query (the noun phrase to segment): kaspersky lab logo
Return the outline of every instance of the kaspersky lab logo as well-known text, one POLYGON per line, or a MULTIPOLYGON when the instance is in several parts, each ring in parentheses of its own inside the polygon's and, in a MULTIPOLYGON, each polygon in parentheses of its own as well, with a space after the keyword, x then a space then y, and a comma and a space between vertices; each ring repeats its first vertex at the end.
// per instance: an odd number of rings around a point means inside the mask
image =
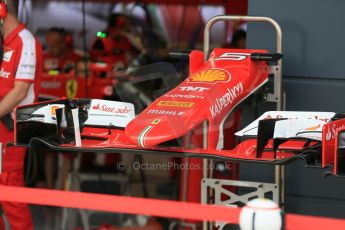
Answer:
POLYGON ((192 83, 208 83, 213 84, 219 82, 228 82, 230 79, 230 74, 227 72, 223 70, 219 69, 207 69, 209 70, 204 70, 196 73, 190 77, 188 78, 187 82, 192 83))

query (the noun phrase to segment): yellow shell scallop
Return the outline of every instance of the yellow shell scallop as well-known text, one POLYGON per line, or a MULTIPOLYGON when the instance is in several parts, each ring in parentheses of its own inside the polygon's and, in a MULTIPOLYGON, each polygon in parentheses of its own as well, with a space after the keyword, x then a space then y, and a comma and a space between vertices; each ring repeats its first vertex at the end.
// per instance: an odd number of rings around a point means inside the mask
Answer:
POLYGON ((222 70, 216 69, 212 69, 208 70, 205 70, 197 73, 192 76, 191 77, 191 81, 194 82, 200 82, 213 83, 219 81, 224 81, 228 80, 228 77, 226 72, 222 70))

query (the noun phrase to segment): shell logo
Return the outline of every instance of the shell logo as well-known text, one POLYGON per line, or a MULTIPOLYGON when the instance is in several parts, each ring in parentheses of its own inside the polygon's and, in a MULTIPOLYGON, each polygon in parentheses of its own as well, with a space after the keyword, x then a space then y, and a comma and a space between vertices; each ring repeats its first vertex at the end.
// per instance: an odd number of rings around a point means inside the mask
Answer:
POLYGON ((222 82, 226 82, 230 80, 230 75, 225 71, 218 69, 210 69, 208 70, 204 70, 197 73, 193 75, 189 78, 189 82, 202 83, 211 83, 222 82))
POLYGON ((307 131, 314 131, 320 128, 322 126, 319 124, 311 127, 306 128, 307 131))
POLYGON ((51 106, 51 114, 52 116, 56 116, 56 109, 59 109, 61 107, 57 106, 51 106))

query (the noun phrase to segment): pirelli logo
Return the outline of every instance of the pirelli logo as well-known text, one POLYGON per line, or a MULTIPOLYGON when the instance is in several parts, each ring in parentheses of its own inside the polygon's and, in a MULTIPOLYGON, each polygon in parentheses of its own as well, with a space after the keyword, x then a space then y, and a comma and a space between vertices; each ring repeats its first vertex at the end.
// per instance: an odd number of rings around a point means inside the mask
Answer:
POLYGON ((187 102, 171 101, 161 101, 156 105, 160 106, 171 107, 179 107, 186 108, 190 108, 195 104, 192 102, 187 102))

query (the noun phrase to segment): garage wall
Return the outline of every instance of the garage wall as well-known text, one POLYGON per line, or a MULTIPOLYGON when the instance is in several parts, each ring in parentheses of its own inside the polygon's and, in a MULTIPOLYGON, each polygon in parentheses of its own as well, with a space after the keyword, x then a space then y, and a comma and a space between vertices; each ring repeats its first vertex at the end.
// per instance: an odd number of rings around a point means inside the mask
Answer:
MULTIPOLYGON (((272 17, 281 25, 283 33, 283 52, 285 56, 283 60, 284 89, 287 95, 287 110, 300 110, 305 111, 312 110, 345 112, 345 106, 343 99, 345 95, 345 31, 341 25, 345 20, 343 12, 345 8, 345 1, 333 0, 288 0, 249 0, 249 15, 265 16, 272 17)), ((295 213, 339 217, 345 218, 345 179, 330 177, 322 177, 325 170, 317 169, 306 169, 303 161, 297 161, 286 167, 286 211, 295 213)), ((266 25, 260 23, 248 24, 247 48, 264 48, 274 51, 275 43, 274 32, 270 25, 266 25)), ((248 180, 259 180, 262 176, 266 182, 273 180, 273 167, 243 164, 241 170, 241 179, 248 180)))
MULTIPOLYGON (((301 1, 297 0, 249 0, 249 15, 268 16, 276 20, 282 28, 283 34, 283 51, 287 58, 284 58, 285 66, 284 73, 287 75, 317 77, 315 76, 344 77, 345 75, 344 55, 345 49, 345 32, 343 29, 343 23, 345 19, 345 15, 343 11, 345 8, 345 1, 333 0, 305 0, 301 1)), ((261 24, 251 24, 249 30, 248 43, 249 47, 274 47, 272 41, 271 33, 262 27, 261 24)))
MULTIPOLYGON (((53 1, 36 1, 31 7, 30 5, 29 17, 25 18, 24 22, 26 22, 28 27, 40 40, 44 45, 45 33, 52 27, 62 27, 69 31, 71 31, 74 37, 74 41, 75 47, 81 49, 83 48, 82 13, 80 3, 68 3, 53 1)), ((86 30, 88 47, 91 47, 96 37, 96 33, 106 27, 106 21, 100 15, 96 15, 95 10, 96 12, 109 13, 110 4, 87 4, 86 9, 88 13, 86 16, 86 30)))

